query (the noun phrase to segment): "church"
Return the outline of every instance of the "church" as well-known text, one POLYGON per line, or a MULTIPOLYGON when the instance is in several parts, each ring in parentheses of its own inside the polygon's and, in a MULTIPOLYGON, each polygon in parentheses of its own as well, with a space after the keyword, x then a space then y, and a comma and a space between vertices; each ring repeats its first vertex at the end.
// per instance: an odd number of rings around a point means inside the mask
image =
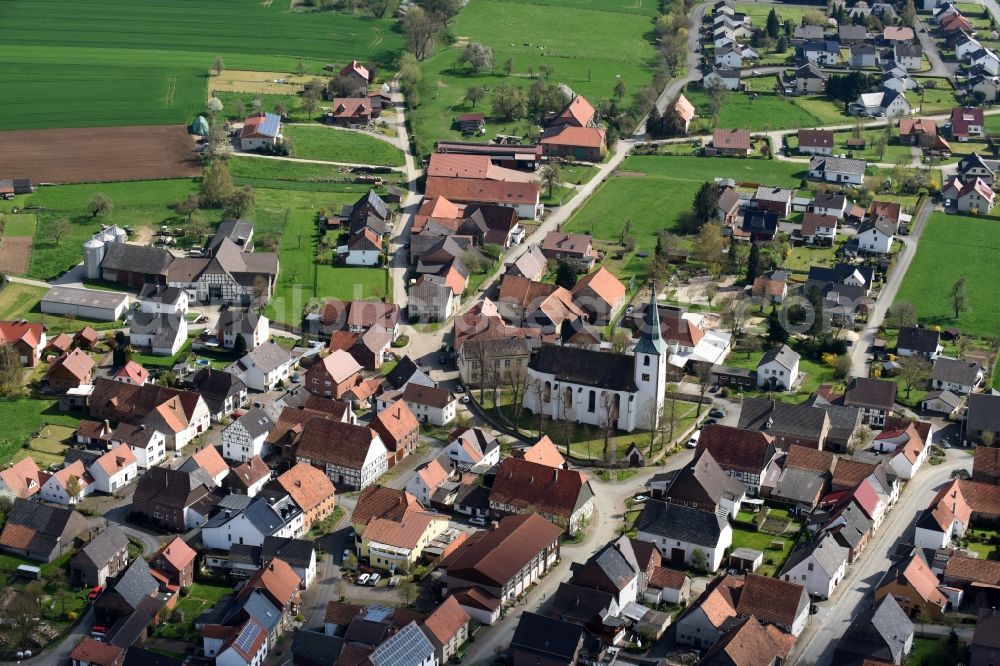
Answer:
POLYGON ((616 429, 627 432, 655 427, 662 416, 668 359, 668 348, 662 337, 654 290, 650 305, 646 310, 638 341, 631 353, 617 353, 559 345, 543 345, 533 355, 528 366, 528 386, 523 399, 523 407, 536 414, 540 412, 553 419, 566 420, 600 427, 611 421, 616 429))

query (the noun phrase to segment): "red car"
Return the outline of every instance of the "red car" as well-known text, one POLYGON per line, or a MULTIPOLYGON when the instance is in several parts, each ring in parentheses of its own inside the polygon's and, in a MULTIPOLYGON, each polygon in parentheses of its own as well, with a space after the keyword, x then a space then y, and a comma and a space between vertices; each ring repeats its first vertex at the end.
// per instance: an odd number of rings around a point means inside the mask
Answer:
POLYGON ((103 590, 103 586, 97 585, 92 588, 88 595, 88 600, 94 600, 98 598, 103 590))

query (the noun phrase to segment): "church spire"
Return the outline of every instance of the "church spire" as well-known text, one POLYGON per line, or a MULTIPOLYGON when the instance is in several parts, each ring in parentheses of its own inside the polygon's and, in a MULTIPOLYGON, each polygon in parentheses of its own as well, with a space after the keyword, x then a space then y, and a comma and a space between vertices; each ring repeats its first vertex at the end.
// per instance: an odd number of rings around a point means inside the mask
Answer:
POLYGON ((635 348, 635 353, 642 353, 661 356, 666 353, 666 346, 662 336, 657 304, 655 282, 651 286, 650 300, 645 311, 639 341, 635 348))

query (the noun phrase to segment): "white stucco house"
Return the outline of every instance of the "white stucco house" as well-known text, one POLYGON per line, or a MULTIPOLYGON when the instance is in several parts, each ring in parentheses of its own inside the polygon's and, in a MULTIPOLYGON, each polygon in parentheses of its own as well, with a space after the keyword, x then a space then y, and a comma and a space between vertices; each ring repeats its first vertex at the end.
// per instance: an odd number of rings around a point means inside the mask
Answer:
POLYGON ((262 546, 266 536, 286 537, 297 537, 304 533, 304 524, 302 511, 288 495, 272 503, 261 497, 253 498, 243 495, 229 495, 217 505, 218 512, 202 525, 202 541, 207 548, 229 551, 234 544, 262 546))
POLYGON ((280 383, 284 383, 289 380, 294 361, 289 351, 271 342, 266 342, 246 355, 238 361, 227 367, 226 371, 238 376, 249 389, 262 392, 274 389, 280 383))
POLYGON ((764 353, 757 365, 757 383, 758 387, 774 390, 788 391, 792 389, 799 375, 799 367, 801 356, 785 344, 779 347, 770 349, 764 353))
POLYGON ((831 534, 825 532, 822 536, 798 548, 792 552, 778 576, 782 580, 797 583, 805 587, 809 595, 825 599, 830 597, 837 586, 843 579, 847 569, 849 551, 847 547, 841 546, 831 534))
POLYGON ((655 544, 666 561, 674 564, 691 565, 694 552, 700 552, 704 557, 708 571, 715 571, 721 566, 726 549, 732 545, 732 529, 725 517, 718 513, 656 500, 647 500, 636 523, 637 540, 655 544))
POLYGON ((861 252, 877 254, 886 254, 890 252, 894 238, 895 228, 890 222, 879 219, 866 221, 860 226, 856 237, 858 248, 861 252))
POLYGON ((137 478, 138 474, 138 464, 137 457, 127 445, 121 444, 102 455, 89 465, 88 470, 93 480, 93 489, 110 494, 120 489, 137 478))

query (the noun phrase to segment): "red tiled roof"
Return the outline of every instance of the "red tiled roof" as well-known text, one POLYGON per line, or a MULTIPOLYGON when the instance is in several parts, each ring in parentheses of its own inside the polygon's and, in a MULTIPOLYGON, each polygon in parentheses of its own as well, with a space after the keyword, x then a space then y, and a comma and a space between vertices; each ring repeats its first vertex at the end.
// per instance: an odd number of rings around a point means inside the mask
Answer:
POLYGON ((593 120, 595 113, 595 109, 584 96, 576 95, 558 117, 559 119, 571 122, 583 127, 587 126, 593 120))
POLYGON ((0 481, 17 497, 25 499, 37 493, 40 489, 42 482, 37 464, 31 457, 26 457, 0 472, 0 481))
POLYGON ((194 561, 197 553, 179 537, 175 537, 159 551, 152 559, 154 561, 161 556, 177 570, 181 571, 194 561))
POLYGON ((99 641, 89 637, 84 637, 71 653, 70 658, 76 662, 89 664, 93 666, 118 666, 123 662, 125 653, 123 649, 109 643, 99 641))
POLYGON ((981 474, 990 477, 995 477, 1000 476, 1000 448, 981 446, 975 448, 973 467, 973 474, 981 474))
POLYGON ((625 297, 627 291, 626 286, 609 271, 602 266, 597 270, 585 276, 574 286, 572 292, 576 298, 584 291, 588 289, 600 298, 607 304, 613 307, 617 307, 625 297))
POLYGON ((371 428, 378 432, 389 450, 395 450, 396 445, 411 433, 419 428, 419 422, 404 400, 396 400, 378 413, 371 422, 371 428))
POLYGON ((717 149, 746 150, 750 150, 750 134, 749 130, 734 129, 715 129, 713 135, 713 146, 717 149))
POLYGON ((375 517, 399 520, 408 510, 421 508, 414 496, 407 492, 377 485, 373 485, 364 489, 358 498, 350 521, 355 524, 366 525, 375 517))
POLYGON ((454 596, 450 595, 425 619, 423 626, 425 632, 440 645, 445 645, 457 635, 461 628, 469 623, 470 617, 462 608, 454 596))
POLYGON ((653 568, 652 574, 648 577, 648 586, 663 589, 681 589, 687 579, 687 574, 683 571, 667 567, 659 566, 653 568))
POLYGON ((766 467, 774 453, 773 437, 761 431, 756 431, 715 424, 704 427, 701 432, 695 455, 697 459, 706 449, 723 469, 755 473, 759 473, 766 467))
POLYGON ((523 455, 521 456, 524 460, 554 468, 560 468, 564 467, 566 463, 565 459, 559 452, 556 446, 547 435, 543 435, 535 444, 523 450, 523 455))
POLYGON ((980 559, 962 556, 955 554, 950 557, 945 567, 944 574, 945 579, 954 579, 993 586, 1000 587, 1000 561, 980 559))
POLYGON ((592 127, 578 127, 571 125, 564 125, 556 130, 545 133, 538 142, 541 144, 601 149, 605 144, 606 139, 604 129, 592 127))
POLYGON ((800 607, 805 589, 801 585, 755 574, 747 574, 741 591, 736 609, 740 615, 755 615, 764 621, 792 627, 800 607))
POLYGON ((960 480, 958 484, 962 494, 972 511, 987 518, 993 518, 1000 517, 1000 485, 989 484, 970 481, 960 480))
POLYGON ((332 114, 334 118, 341 119, 367 119, 371 114, 372 110, 369 98, 334 98, 331 105, 332 114))
POLYGON ((21 321, 0 321, 0 344, 15 343, 13 342, 22 341, 32 348, 37 348, 40 342, 42 336, 46 328, 43 324, 21 321))
POLYGON ((137 463, 137 458, 127 444, 121 444, 100 457, 94 462, 98 465, 110 476, 133 464, 137 463))
POLYGON ((429 197, 442 196, 452 201, 464 203, 468 202, 516 205, 538 203, 540 188, 539 184, 484 179, 428 177, 425 186, 425 195, 429 197))
POLYGON ((791 445, 784 463, 785 467, 791 467, 821 472, 830 472, 836 461, 835 457, 831 452, 814 449, 797 445, 791 445))
POLYGON ((204 470, 212 477, 229 469, 227 464, 214 446, 207 446, 192 455, 191 458, 204 470))
POLYGON ((418 547, 431 524, 437 520, 448 520, 445 516, 420 510, 406 511, 400 520, 390 520, 376 517, 369 522, 363 534, 364 541, 385 544, 396 548, 413 550, 418 547))
POLYGON ((519 510, 536 512, 560 517, 568 520, 578 505, 582 494, 589 492, 587 477, 576 470, 559 470, 540 464, 517 458, 507 458, 499 465, 490 496, 490 501, 513 507, 519 510))
POLYGON ((304 512, 308 512, 329 498, 334 496, 335 488, 329 477, 320 470, 306 463, 298 463, 276 478, 275 482, 288 493, 304 512))

